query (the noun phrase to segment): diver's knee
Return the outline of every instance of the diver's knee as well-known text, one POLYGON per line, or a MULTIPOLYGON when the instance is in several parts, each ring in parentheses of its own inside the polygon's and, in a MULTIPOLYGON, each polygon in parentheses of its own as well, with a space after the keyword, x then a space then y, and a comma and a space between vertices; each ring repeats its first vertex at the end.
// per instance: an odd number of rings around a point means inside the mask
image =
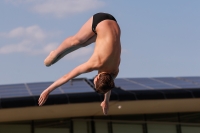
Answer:
POLYGON ((71 40, 71 46, 75 46, 80 45, 84 42, 75 36, 72 36, 70 42, 71 40))

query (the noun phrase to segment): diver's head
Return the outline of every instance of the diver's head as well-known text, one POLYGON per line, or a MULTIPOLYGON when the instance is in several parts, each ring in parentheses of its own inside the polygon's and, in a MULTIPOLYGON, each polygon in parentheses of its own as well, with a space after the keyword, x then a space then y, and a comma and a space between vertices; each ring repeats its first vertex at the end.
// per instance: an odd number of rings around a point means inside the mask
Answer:
POLYGON ((106 72, 101 72, 103 73, 99 73, 96 77, 95 75, 94 81, 94 85, 96 86, 94 86, 97 93, 101 93, 104 94, 111 90, 111 89, 115 87, 114 81, 112 76, 111 74, 106 72))

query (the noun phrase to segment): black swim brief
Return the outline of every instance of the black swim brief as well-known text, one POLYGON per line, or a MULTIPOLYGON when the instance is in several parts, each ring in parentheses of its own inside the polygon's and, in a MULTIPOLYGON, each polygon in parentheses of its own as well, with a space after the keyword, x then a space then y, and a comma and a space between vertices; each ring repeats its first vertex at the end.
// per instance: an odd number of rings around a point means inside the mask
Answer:
POLYGON ((94 15, 93 16, 92 30, 96 35, 96 27, 101 21, 106 20, 113 20, 117 22, 115 18, 110 14, 106 13, 98 13, 94 15))

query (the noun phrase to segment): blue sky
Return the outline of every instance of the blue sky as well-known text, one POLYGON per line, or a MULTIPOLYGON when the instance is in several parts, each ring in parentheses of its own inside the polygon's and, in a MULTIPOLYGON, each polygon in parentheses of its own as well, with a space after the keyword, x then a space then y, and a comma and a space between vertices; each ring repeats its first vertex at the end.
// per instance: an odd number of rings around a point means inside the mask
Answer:
MULTIPOLYGON (((168 77, 191 76, 200 76, 200 51, 200 0, 143 0, 141 1, 131 0, 48 0, 0 0, 0 60, 0 84, 8 84, 34 82, 54 81, 68 72, 78 65, 88 60, 93 51, 94 44, 76 51, 66 56, 56 64, 50 67, 45 67, 43 61, 50 51, 57 47, 65 38, 76 33, 83 24, 94 14, 98 12, 107 12, 115 16, 121 28, 122 32, 121 40, 122 44, 122 50, 120 70, 118 78, 141 77, 168 77)), ((85 74, 78 76, 80 77, 93 78, 97 71, 85 74)))

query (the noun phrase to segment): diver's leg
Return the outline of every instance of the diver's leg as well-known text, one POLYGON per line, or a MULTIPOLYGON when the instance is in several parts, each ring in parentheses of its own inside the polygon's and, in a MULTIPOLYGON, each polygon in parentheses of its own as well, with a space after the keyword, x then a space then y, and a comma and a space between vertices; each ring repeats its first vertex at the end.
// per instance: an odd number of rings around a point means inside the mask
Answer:
POLYGON ((78 33, 73 36, 67 38, 62 42, 58 48, 51 52, 47 58, 45 59, 44 64, 47 66, 49 66, 53 64, 63 57, 64 56, 69 53, 79 48, 90 44, 87 43, 95 40, 93 39, 97 36, 96 35, 92 30, 92 25, 93 17, 91 17, 81 28, 78 32, 78 33))
POLYGON ((84 47, 96 41, 96 35, 94 35, 94 36, 90 38, 90 39, 83 43, 82 44, 71 47, 68 49, 67 49, 60 54, 53 60, 52 64, 56 63, 56 62, 62 58, 67 54, 80 48, 80 47, 84 47))

